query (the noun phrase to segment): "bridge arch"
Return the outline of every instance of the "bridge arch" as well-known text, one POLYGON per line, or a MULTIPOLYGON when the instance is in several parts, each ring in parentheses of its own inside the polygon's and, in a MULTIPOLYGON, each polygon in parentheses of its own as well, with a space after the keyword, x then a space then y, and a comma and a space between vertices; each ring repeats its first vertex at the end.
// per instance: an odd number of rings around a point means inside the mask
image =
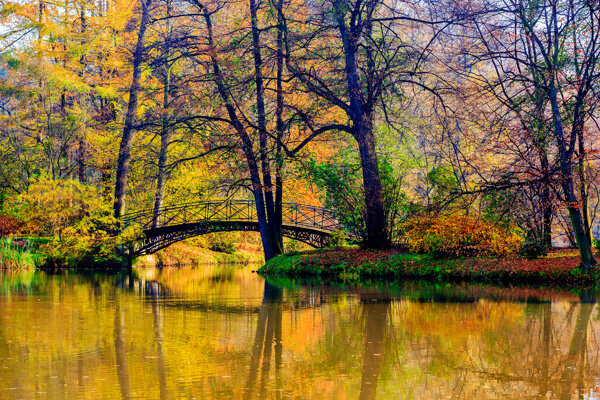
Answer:
MULTIPOLYGON (((145 238, 134 247, 134 255, 151 254, 181 240, 208 233, 239 231, 259 231, 254 200, 240 200, 220 199, 195 202, 163 207, 159 210, 158 217, 159 224, 154 224, 154 213, 151 209, 125 214, 122 219, 124 227, 136 223, 144 229, 145 238)), ((330 245, 332 233, 342 228, 337 219, 335 210, 295 203, 284 203, 282 209, 282 230, 283 236, 300 241, 315 247, 325 247, 330 245)))

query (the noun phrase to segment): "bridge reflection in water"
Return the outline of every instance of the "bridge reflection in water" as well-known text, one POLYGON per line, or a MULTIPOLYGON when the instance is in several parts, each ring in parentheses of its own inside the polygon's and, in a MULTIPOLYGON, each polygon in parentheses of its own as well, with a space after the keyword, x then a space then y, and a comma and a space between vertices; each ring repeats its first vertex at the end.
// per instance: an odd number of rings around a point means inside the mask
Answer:
MULTIPOLYGON (((146 238, 135 247, 134 251, 135 255, 151 254, 174 243, 191 237, 214 232, 243 231, 259 231, 255 202, 250 200, 236 200, 227 199, 203 201, 164 207, 160 209, 158 215, 154 215, 153 210, 149 209, 125 214, 122 219, 124 227, 137 223, 143 228, 146 238)), ((295 203, 284 203, 282 207, 282 232, 283 236, 306 243, 314 247, 326 247, 330 244, 331 234, 343 228, 337 218, 335 210, 295 203)))

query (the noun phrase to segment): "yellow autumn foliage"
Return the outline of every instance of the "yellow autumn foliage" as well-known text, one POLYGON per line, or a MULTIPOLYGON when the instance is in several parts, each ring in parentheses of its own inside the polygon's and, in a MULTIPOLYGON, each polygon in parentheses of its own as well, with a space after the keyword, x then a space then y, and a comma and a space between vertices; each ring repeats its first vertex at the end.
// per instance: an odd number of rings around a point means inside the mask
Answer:
POLYGON ((409 247, 412 252, 433 254, 439 257, 455 257, 479 255, 502 257, 517 253, 523 243, 523 238, 516 233, 515 229, 492 223, 477 217, 461 215, 442 215, 444 216, 414 218, 405 224, 405 230, 408 240, 409 247))
POLYGON ((57 180, 42 176, 33 181, 26 192, 21 193, 14 201, 11 206, 15 213, 25 222, 21 230, 25 233, 43 235, 56 235, 66 228, 73 225, 94 211, 98 211, 107 206, 103 203, 101 195, 95 187, 83 184, 77 181, 68 179, 64 180, 57 180))

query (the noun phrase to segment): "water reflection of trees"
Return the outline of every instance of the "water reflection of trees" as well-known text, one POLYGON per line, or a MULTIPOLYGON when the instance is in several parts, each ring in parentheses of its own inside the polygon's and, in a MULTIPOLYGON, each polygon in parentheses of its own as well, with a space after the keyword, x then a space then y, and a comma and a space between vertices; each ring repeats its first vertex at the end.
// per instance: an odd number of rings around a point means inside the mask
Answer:
POLYGON ((363 315, 365 336, 363 361, 361 373, 360 400, 371 400, 376 398, 377 386, 384 358, 384 341, 386 334, 391 304, 389 297, 384 294, 378 293, 361 293, 361 306, 363 315))
MULTIPOLYGON (((125 313, 120 296, 113 294, 115 307, 114 332, 114 341, 116 364, 116 369, 121 396, 122 399, 128 399, 132 398, 132 387, 130 379, 130 371, 128 359, 127 340, 127 331, 125 321, 125 313)), ((163 334, 164 326, 163 313, 160 303, 160 294, 162 289, 158 283, 147 281, 144 286, 144 291, 146 295, 151 301, 154 331, 154 339, 156 346, 157 374, 159 387, 160 399, 166 399, 170 398, 167 385, 167 372, 165 356, 165 352, 163 346, 163 334)), ((130 290, 135 287, 135 281, 130 275, 128 279, 123 281, 130 290)))
MULTIPOLYGON (((359 287, 352 290, 360 303, 347 306, 342 314, 328 315, 328 330, 319 345, 319 350, 306 350, 317 357, 310 362, 334 368, 350 378, 356 370, 345 370, 344 364, 360 362, 360 358, 345 360, 346 354, 361 355, 359 399, 375 399, 381 385, 381 394, 402 393, 409 397, 439 392, 440 399, 449 396, 456 399, 509 397, 570 399, 584 384, 589 366, 587 351, 589 344, 588 331, 595 299, 581 295, 581 303, 552 302, 536 299, 531 303, 510 303, 482 300, 475 297, 451 295, 446 303, 438 292, 433 302, 418 296, 408 301, 390 298, 389 294, 376 290, 369 291, 359 287), (423 330, 409 326, 412 320, 405 314, 409 308, 434 324, 422 326, 423 330), (349 339, 362 326, 362 352, 356 339, 349 339), (398 382, 406 382, 403 389, 398 389, 398 382), (415 363, 420 373, 414 373, 415 363), (330 355, 338 360, 329 360, 330 355)), ((265 388, 274 383, 269 377, 275 351, 275 370, 279 371, 281 360, 281 327, 281 313, 290 311, 293 315, 308 307, 325 312, 334 305, 337 292, 316 285, 294 294, 291 301, 300 308, 287 309, 290 298, 283 301, 280 289, 274 297, 269 294, 272 290, 267 283, 263 303, 259 312, 245 393, 246 398, 265 394, 265 388)), ((275 376, 277 389, 281 389, 281 376, 278 371, 275 376)))
POLYGON ((114 341, 116 360, 116 367, 121 396, 124 399, 130 399, 132 396, 129 371, 129 366, 127 358, 127 347, 124 310, 122 309, 120 301, 115 301, 115 311, 114 334, 114 341))
POLYGON ((282 382, 281 374, 282 354, 283 347, 282 342, 282 330, 283 290, 265 281, 263 300, 259 313, 251 356, 248 378, 245 386, 244 399, 250 399, 258 396, 265 399, 265 392, 269 378, 273 353, 275 353, 275 381, 276 399, 281 398, 282 382))
MULTIPOLYGON (((579 302, 570 304, 563 302, 537 302, 533 304, 516 303, 512 304, 479 301, 469 306, 460 306, 461 315, 456 304, 406 304, 399 312, 409 313, 396 318, 394 326, 404 323, 416 325, 406 330, 416 343, 412 343, 410 353, 405 355, 411 365, 417 365, 429 378, 423 378, 421 383, 413 382, 414 387, 423 393, 440 392, 439 396, 461 399, 478 398, 548 398, 564 400, 574 398, 590 379, 589 373, 598 373, 598 353, 593 353, 593 360, 589 359, 588 349, 590 345, 598 346, 589 337, 591 318, 595 304, 595 297, 582 293, 579 302), (417 319, 410 317, 411 313, 420 315, 417 319)), ((394 347, 401 347, 406 338, 396 335, 394 347)))
POLYGON ((154 338, 157 350, 157 368, 160 396, 161 400, 170 398, 167 386, 167 370, 165 357, 165 353, 163 345, 163 338, 164 322, 163 311, 161 307, 161 299, 159 295, 161 292, 161 287, 155 282, 146 282, 145 287, 146 294, 151 296, 152 302, 152 310, 154 322, 154 338))
POLYGON ((577 318, 571 339, 567 356, 564 366, 561 378, 561 389, 560 396, 561 400, 568 400, 575 391, 584 387, 584 381, 587 368, 588 328, 592 311, 595 305, 595 296, 589 293, 585 292, 579 295, 581 301, 577 318))
MULTIPOLYGON (((275 398, 279 399, 283 396, 282 367, 283 344, 282 339, 282 316, 284 307, 283 296, 283 290, 266 281, 264 291, 263 301, 258 316, 250 361, 248 376, 245 386, 244 399, 259 398, 265 398, 267 387, 274 384, 271 375, 274 360, 274 382, 275 398)), ((364 331, 363 358, 361 372, 360 392, 359 399, 366 400, 375 399, 379 377, 383 365, 384 353, 384 342, 386 335, 391 303, 387 295, 374 292, 360 294, 360 312, 364 331)), ((308 290, 305 294, 303 303, 323 305, 328 296, 319 290, 308 290)))

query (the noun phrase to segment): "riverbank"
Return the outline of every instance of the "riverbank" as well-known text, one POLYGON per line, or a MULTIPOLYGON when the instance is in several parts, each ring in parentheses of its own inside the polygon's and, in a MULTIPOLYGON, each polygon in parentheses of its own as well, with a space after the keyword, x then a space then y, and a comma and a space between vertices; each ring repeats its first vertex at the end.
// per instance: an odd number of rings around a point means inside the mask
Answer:
MULTIPOLYGON (((52 238, 27 237, 0 238, 0 270, 40 270, 55 271, 68 269, 106 271, 116 271, 127 268, 127 261, 123 254, 117 253, 101 248, 93 247, 82 252, 60 252, 55 250, 52 244, 52 238)), ((174 244, 152 255, 137 257, 133 264, 140 266, 155 266, 159 267, 172 266, 206 264, 243 264, 264 263, 264 256, 260 248, 252 244, 241 244, 237 243, 227 251, 219 251, 203 247, 198 243, 183 241, 174 244)))
POLYGON ((600 280, 600 271, 597 267, 584 274, 578 269, 579 259, 576 251, 570 250, 551 251, 547 257, 531 260, 520 258, 503 258, 499 259, 485 258, 437 259, 430 255, 410 254, 399 250, 372 251, 353 248, 337 248, 282 255, 268 262, 257 271, 265 275, 279 275, 313 277, 335 280, 387 279, 414 278, 432 280, 468 281, 498 283, 532 283, 545 285, 597 287, 600 280))

